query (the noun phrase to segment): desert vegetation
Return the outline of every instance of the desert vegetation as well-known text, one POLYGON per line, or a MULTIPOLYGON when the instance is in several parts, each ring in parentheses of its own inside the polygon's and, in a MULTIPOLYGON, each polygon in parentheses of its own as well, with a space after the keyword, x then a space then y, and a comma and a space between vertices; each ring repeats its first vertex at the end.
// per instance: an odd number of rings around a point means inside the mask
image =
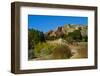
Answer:
POLYGON ((88 48, 87 45, 88 40, 87 29, 88 31, 87 25, 76 25, 70 24, 66 24, 60 27, 55 28, 54 30, 50 30, 50 31, 44 33, 44 32, 34 29, 35 28, 28 29, 28 59, 31 60, 43 60, 58 59, 72 59, 81 58, 85 58, 89 57, 87 55, 88 50, 86 49, 88 48))

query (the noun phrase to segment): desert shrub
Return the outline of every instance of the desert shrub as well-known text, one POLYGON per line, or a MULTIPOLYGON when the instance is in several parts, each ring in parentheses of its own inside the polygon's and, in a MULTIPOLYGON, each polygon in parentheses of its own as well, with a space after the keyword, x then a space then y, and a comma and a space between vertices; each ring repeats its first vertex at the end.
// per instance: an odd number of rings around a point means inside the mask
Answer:
POLYGON ((53 59, 65 59, 66 57, 66 59, 71 57, 72 56, 70 48, 66 45, 59 45, 53 50, 52 55, 53 59))
POLYGON ((87 36, 83 36, 82 39, 83 42, 87 42, 88 41, 88 37, 87 36))
POLYGON ((34 52, 31 48, 31 50, 28 50, 28 58, 29 60, 35 58, 34 52))
POLYGON ((58 38, 54 36, 47 36, 47 40, 54 40, 58 38))
POLYGON ((35 46, 34 51, 35 58, 36 57, 42 59, 65 59, 66 57, 66 59, 71 57, 71 52, 70 48, 66 45, 58 44, 54 44, 52 45, 48 43, 43 42, 45 43, 39 43, 35 46))
POLYGON ((65 38, 65 40, 66 40, 68 44, 73 44, 74 41, 72 37, 68 36, 70 37, 65 38))
POLYGON ((51 54, 53 49, 56 47, 54 46, 49 44, 44 42, 45 43, 39 43, 35 46, 34 51, 36 57, 46 56, 51 54))
POLYGON ((72 41, 72 40, 77 42, 82 41, 82 36, 80 30, 75 30, 75 31, 68 33, 68 37, 66 38, 70 39, 66 41, 72 41))

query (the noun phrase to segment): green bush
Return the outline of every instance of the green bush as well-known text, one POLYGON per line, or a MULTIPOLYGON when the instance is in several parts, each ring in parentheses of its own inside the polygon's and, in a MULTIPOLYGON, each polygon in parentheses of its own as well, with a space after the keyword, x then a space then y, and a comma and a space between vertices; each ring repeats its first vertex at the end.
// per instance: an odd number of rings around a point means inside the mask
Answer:
POLYGON ((30 49, 34 49, 34 46, 40 42, 45 42, 45 38, 43 32, 37 31, 39 30, 32 29, 28 29, 28 48, 30 49))
POLYGON ((29 60, 35 58, 34 52, 31 48, 29 51, 28 49, 28 58, 29 60))
POLYGON ((68 39, 69 37, 72 41, 73 40, 77 42, 82 41, 82 36, 80 30, 76 30, 72 32, 71 31, 68 35, 68 39))
POLYGON ((53 49, 56 47, 54 46, 49 44, 44 42, 45 43, 39 43, 35 46, 34 51, 36 57, 46 56, 51 54, 53 49))
POLYGON ((88 40, 88 38, 89 37, 86 36, 82 37, 82 41, 85 42, 89 41, 88 40))

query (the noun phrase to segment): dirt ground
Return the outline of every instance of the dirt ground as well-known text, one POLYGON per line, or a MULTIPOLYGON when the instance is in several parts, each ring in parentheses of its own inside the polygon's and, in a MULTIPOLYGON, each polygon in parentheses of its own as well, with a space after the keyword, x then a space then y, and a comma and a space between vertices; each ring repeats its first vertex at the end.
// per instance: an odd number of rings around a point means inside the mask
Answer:
POLYGON ((88 56, 88 50, 87 43, 86 42, 82 42, 77 45, 69 45, 69 47, 70 47, 73 54, 74 55, 70 58, 72 59, 83 58, 87 58, 88 56))

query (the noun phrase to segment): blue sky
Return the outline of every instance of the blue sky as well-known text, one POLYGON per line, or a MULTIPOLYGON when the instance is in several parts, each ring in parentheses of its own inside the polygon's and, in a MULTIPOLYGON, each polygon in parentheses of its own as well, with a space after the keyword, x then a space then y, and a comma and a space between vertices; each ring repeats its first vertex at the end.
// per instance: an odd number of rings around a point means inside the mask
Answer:
POLYGON ((58 26, 64 26, 66 24, 77 24, 84 25, 88 25, 88 17, 82 17, 68 16, 59 16, 45 15, 28 15, 28 28, 33 28, 43 32, 47 32, 47 31, 56 29, 58 26))

